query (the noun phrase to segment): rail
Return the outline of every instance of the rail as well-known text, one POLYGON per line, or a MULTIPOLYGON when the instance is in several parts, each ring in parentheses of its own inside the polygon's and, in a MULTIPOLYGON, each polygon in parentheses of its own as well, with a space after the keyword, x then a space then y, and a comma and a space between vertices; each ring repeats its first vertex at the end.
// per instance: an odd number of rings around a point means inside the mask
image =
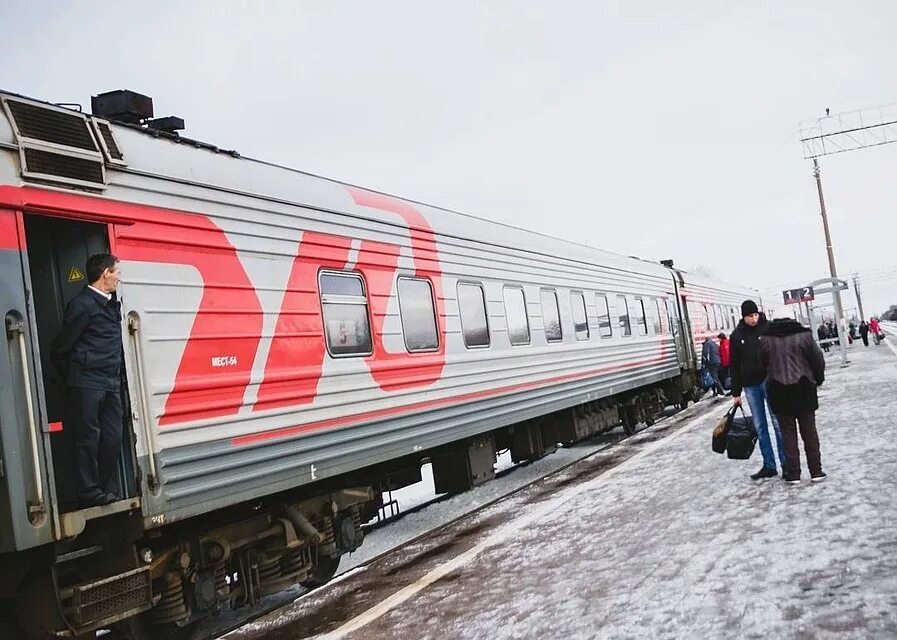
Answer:
POLYGON ((144 356, 139 333, 140 329, 140 317, 134 312, 129 312, 128 317, 128 328, 132 341, 136 364, 136 373, 141 416, 137 416, 143 429, 147 447, 147 455, 149 468, 147 476, 147 482, 150 489, 155 491, 158 485, 158 476, 156 456, 156 446, 155 433, 152 422, 146 395, 144 356))
POLYGON ((28 352, 25 337, 25 321, 12 314, 7 314, 5 322, 8 341, 13 338, 13 333, 17 337, 25 395, 28 423, 28 439, 31 456, 34 483, 36 492, 36 503, 29 505, 29 518, 32 522, 44 512, 44 491, 39 454, 39 447, 37 439, 37 421, 35 416, 34 397, 28 360, 28 352))

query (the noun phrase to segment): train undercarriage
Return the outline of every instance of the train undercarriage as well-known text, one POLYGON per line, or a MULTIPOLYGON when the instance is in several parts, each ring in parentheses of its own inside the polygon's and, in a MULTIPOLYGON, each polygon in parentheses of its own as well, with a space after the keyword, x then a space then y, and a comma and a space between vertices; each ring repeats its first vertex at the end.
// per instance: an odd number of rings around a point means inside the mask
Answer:
POLYGON ((92 638, 99 628, 114 628, 119 638, 138 640, 187 638, 195 622, 224 610, 256 605, 262 598, 298 583, 311 588, 326 583, 335 573, 341 556, 358 548, 364 539, 364 524, 385 513, 384 493, 421 481, 421 464, 431 462, 437 493, 458 493, 493 479, 497 453, 508 449, 515 464, 551 454, 561 444, 570 444, 621 425, 629 436, 639 423, 653 424, 657 414, 670 405, 682 408, 697 395, 694 372, 687 370, 677 377, 500 428, 496 430, 251 503, 143 532, 139 518, 124 511, 88 522, 81 536, 27 553, 0 555, 0 637, 38 639, 53 637, 92 638))

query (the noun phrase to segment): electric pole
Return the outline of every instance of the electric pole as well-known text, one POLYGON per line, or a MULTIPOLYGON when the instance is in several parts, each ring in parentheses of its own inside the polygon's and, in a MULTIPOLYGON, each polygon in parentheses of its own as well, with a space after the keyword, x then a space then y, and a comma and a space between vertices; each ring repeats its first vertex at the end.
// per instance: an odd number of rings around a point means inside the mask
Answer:
POLYGON ((865 316, 863 308, 860 287, 858 276, 855 272, 853 275, 853 281, 854 287, 860 319, 865 319, 865 316))
POLYGON ((845 368, 848 364, 846 350, 846 344, 847 324, 843 309, 840 292, 834 285, 837 280, 837 274, 834 257, 831 236, 829 228, 821 180, 821 173, 817 158, 813 157, 813 172, 816 182, 825 236, 827 253, 833 288, 832 292, 834 304, 836 320, 839 326, 839 340, 842 359, 841 366, 845 368))

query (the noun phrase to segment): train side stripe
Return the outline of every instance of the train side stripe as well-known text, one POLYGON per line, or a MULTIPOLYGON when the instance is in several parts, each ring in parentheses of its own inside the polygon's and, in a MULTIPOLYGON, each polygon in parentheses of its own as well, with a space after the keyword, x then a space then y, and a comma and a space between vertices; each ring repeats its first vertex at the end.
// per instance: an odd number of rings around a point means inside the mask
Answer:
POLYGON ((280 428, 231 438, 231 445, 237 447, 286 438, 307 433, 355 425, 382 418, 414 413, 518 392, 530 389, 643 367, 663 361, 667 351, 667 335, 660 343, 660 350, 657 356, 621 365, 604 366, 577 373, 551 377, 533 381, 462 394, 434 400, 424 401, 312 422, 300 425, 280 428))

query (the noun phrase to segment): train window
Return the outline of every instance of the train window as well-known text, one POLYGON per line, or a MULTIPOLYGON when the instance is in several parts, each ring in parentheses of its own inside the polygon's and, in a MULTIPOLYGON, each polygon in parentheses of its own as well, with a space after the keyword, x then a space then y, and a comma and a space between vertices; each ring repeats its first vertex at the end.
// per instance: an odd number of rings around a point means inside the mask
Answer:
POLYGON ((458 283, 458 297, 463 339, 465 344, 468 348, 483 347, 488 347, 490 343, 484 291, 481 284, 463 283, 458 283))
POLYGON ((657 336, 663 333, 663 324, 660 303, 660 299, 654 298, 654 308, 653 313, 655 314, 653 319, 654 321, 654 332, 657 336))
POLYGON ((530 332, 524 291, 522 288, 514 287, 504 287, 504 293, 505 313, 507 321, 509 341, 513 345, 525 345, 530 343, 530 332))
POLYGON ((703 304, 702 306, 704 314, 705 326, 705 331, 708 331, 712 329, 711 322, 711 317, 706 304, 703 304))
POLYGON ((329 353, 333 356, 371 355, 372 351, 372 342, 369 322, 367 298, 365 294, 364 281, 360 275, 352 273, 321 272, 319 282, 326 341, 329 353))
POLYGON ((675 325, 676 320, 673 316, 669 306, 668 302, 665 298, 663 301, 667 319, 668 319, 668 330, 672 332, 675 325))
POLYGON ((733 329, 738 325, 738 321, 735 307, 730 307, 730 311, 732 320, 732 325, 733 329))
POLYGON ((560 315, 557 296, 555 291, 551 290, 542 290, 540 294, 543 318, 543 325, 547 342, 558 342, 562 340, 562 329, 560 321, 560 315))
POLYGON ((603 295, 597 295, 598 311, 599 315, 598 317, 599 335, 603 338, 608 338, 612 336, 612 326, 607 297, 603 295))
POLYGON ((719 311, 717 305, 711 305, 712 312, 713 316, 713 327, 715 331, 721 327, 720 316, 719 311))
POLYGON ((590 336, 584 295, 580 292, 570 292, 570 298, 574 327, 574 331, 576 339, 582 341, 588 340, 590 336))
POLYGON ((617 302, 618 324, 620 328, 622 336, 631 336, 631 326, 629 314, 628 303, 626 297, 622 295, 617 295, 617 302))
POLYGON ((634 307, 634 311, 632 317, 636 329, 639 335, 647 335, 647 322, 644 301, 641 299, 636 299, 634 307))
POLYGON ((406 349, 410 352, 434 350, 438 348, 438 337, 432 288, 429 280, 425 279, 401 277, 398 281, 398 292, 400 313, 406 349))

